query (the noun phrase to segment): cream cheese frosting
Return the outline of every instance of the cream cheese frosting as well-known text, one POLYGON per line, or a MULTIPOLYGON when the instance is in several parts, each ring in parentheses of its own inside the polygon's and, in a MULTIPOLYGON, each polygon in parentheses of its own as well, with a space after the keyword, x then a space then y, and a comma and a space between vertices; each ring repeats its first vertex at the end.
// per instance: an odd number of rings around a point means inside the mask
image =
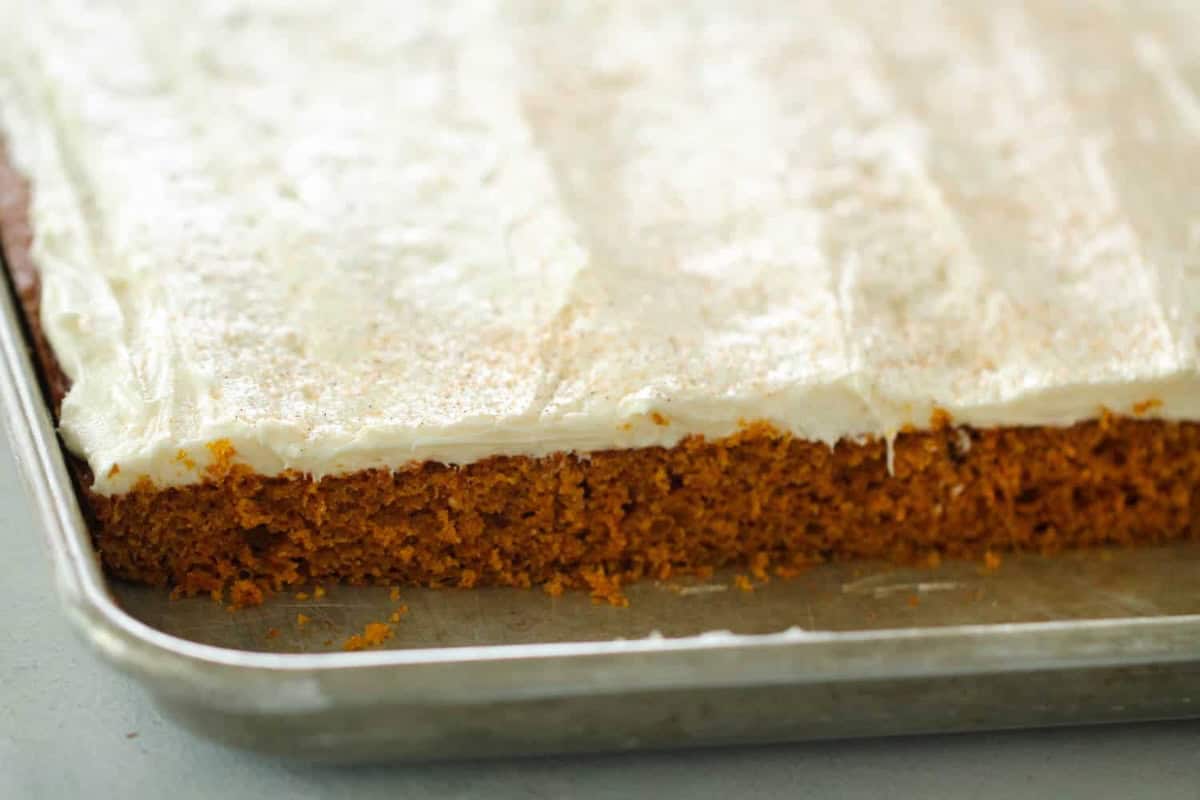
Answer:
POLYGON ((687 435, 725 436, 752 419, 825 443, 926 425, 936 406, 964 425, 1062 425, 1158 400, 1155 415, 1200 420, 1200 38, 1196 4, 909 2, 902 6, 824 2, 572 2, 241 0, 201 3, 0 0, 8 29, 0 59, 0 124, 18 166, 31 179, 35 258, 43 279, 42 325, 72 386, 62 405, 61 430, 67 445, 91 464, 98 493, 123 492, 144 475, 163 486, 201 480, 210 442, 226 439, 256 472, 332 474, 425 461, 467 463, 487 456, 671 445, 687 435))

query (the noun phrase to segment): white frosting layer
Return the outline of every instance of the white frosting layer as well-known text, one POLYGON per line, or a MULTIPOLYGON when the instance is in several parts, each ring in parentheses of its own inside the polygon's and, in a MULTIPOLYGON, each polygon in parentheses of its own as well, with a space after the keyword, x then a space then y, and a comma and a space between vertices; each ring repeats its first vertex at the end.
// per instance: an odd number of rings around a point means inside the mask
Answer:
POLYGON ((462 464, 485 456, 673 444, 686 434, 726 435, 755 418, 823 442, 926 424, 935 405, 970 425, 1066 424, 1157 398, 1163 417, 1200 419, 1200 190, 1200 6, 1035 3, 1023 10, 952 0, 878 4, 730 2, 568 2, 248 0, 196 3, 0 0, 7 29, 0 59, 0 114, 16 159, 32 181, 36 261, 44 275, 43 326, 73 386, 62 407, 62 435, 94 468, 98 492, 122 492, 143 474, 164 485, 199 480, 210 441, 230 439, 241 459, 263 474, 291 468, 320 475, 429 459, 462 464))

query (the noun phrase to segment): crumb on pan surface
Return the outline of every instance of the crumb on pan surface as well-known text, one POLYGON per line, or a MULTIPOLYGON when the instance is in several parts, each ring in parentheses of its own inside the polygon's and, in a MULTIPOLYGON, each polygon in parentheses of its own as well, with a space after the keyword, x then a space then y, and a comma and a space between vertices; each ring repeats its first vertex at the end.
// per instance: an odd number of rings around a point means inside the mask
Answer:
POLYGON ((344 651, 357 651, 380 645, 392 638, 394 634, 389 623, 373 622, 367 624, 361 634, 354 634, 347 638, 343 645, 344 651))

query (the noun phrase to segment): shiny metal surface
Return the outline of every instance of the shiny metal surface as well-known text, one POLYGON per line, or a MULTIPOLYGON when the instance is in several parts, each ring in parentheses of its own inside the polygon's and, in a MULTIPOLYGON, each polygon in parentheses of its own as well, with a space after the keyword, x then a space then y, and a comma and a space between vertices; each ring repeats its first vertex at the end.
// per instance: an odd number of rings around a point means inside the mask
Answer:
POLYGON ((930 569, 902 569, 874 564, 825 565, 788 581, 773 581, 748 592, 733 587, 729 576, 702 582, 648 583, 630 588, 630 608, 599 607, 578 593, 555 599, 531 590, 403 591, 408 610, 385 649, 342 653, 341 642, 368 622, 386 621, 397 606, 385 588, 330 587, 323 598, 276 597, 261 608, 231 613, 207 599, 170 601, 165 592, 108 582, 98 567, 28 355, 10 296, 0 299, 0 394, 12 443, 46 539, 64 607, 83 636, 109 661, 137 678, 182 724, 236 746, 330 760, 454 757, 553 751, 594 750, 1188 716, 1200 702, 1200 547, 1070 554, 1054 559, 1009 556, 994 570, 954 562, 930 569))

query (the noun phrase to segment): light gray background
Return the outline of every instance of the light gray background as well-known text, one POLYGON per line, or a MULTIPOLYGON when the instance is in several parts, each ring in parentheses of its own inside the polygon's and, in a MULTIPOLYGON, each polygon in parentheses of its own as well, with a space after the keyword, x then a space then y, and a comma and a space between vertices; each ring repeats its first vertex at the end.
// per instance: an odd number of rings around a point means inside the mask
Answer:
POLYGON ((137 686, 100 663, 75 637, 58 608, 39 531, 35 528, 5 439, 0 454, 0 798, 152 797, 187 798, 405 798, 476 797, 499 798, 773 798, 777 797, 1128 798, 1200 798, 1200 722, 808 744, 676 753, 345 769, 309 767, 231 751, 192 736, 158 714, 137 686))

